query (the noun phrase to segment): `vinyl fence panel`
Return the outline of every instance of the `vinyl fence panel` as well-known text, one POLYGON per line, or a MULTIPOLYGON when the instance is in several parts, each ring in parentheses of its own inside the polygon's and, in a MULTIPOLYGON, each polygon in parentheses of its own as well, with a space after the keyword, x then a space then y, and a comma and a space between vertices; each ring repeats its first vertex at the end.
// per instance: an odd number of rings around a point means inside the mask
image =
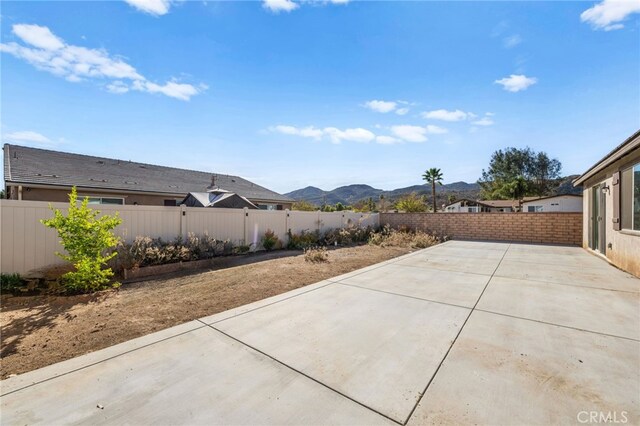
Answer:
MULTIPOLYGON (((91 205, 103 214, 114 215, 117 211, 123 222, 113 232, 127 242, 131 242, 139 235, 171 241, 181 235, 185 237, 190 233, 198 235, 206 234, 217 239, 231 240, 235 244, 253 244, 252 250, 259 249, 261 238, 269 228, 286 244, 288 229, 297 234, 304 230, 325 232, 331 229, 349 226, 377 226, 380 215, 348 212, 325 212, 275 211, 236 209, 126 205, 91 205)), ((0 272, 25 274, 30 271, 64 263, 54 252, 63 250, 59 243, 57 232, 42 225, 39 220, 53 217, 49 205, 66 212, 68 204, 31 201, 0 200, 0 272)))

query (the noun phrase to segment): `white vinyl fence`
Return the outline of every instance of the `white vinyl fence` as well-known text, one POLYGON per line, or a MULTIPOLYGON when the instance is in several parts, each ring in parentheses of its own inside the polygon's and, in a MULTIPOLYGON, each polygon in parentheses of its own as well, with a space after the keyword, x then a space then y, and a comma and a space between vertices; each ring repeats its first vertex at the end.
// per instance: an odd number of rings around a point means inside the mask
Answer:
MULTIPOLYGON (((128 205, 97 205, 92 207, 106 214, 118 213, 124 222, 115 229, 115 233, 129 243, 138 236, 148 236, 169 241, 181 235, 186 236, 190 233, 200 235, 205 234, 221 240, 230 240, 235 244, 253 244, 253 250, 267 229, 271 229, 286 244, 288 230, 295 234, 304 230, 325 232, 331 229, 352 226, 379 226, 379 215, 375 213, 331 212, 274 211, 239 209, 223 209, 188 207, 171 207, 128 205)), ((56 231, 41 224, 40 220, 54 216, 48 205, 66 212, 68 204, 32 201, 0 200, 0 273, 25 273, 29 271, 65 262, 54 253, 62 250, 56 231)))

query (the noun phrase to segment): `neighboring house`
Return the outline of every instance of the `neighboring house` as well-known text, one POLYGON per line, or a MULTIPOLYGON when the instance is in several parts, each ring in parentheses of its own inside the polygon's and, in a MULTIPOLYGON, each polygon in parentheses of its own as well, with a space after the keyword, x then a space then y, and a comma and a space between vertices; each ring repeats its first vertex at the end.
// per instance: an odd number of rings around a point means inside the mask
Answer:
POLYGON ((522 202, 522 212, 583 212, 583 203, 581 195, 571 194, 562 194, 558 195, 537 198, 532 200, 522 202))
MULTIPOLYGON (((470 212, 474 213, 481 212, 514 212, 518 211, 519 207, 518 201, 512 200, 477 200, 461 199, 443 207, 443 211, 451 213, 470 212)), ((538 197, 525 197, 523 201, 529 201, 538 197)))
POLYGON ((484 203, 484 202, 466 199, 461 199, 447 205, 443 206, 443 211, 449 213, 474 212, 486 212, 490 211, 490 206, 484 203))
POLYGON ((213 188, 221 188, 244 197, 261 209, 282 210, 291 208, 293 200, 240 177, 189 170, 76 154, 5 144, 3 149, 4 159, 4 175, 7 198, 13 199, 58 202, 68 202, 68 194, 72 186, 76 186, 80 196, 88 196, 91 203, 102 204, 131 204, 169 206, 176 206, 190 193, 204 192, 213 188))
POLYGON ((180 202, 188 207, 204 207, 227 208, 242 208, 257 209, 257 207, 246 198, 231 192, 218 189, 213 189, 207 192, 189 193, 185 199, 180 202))
POLYGON ((613 264, 635 275, 640 277, 640 129, 574 181, 575 186, 582 185, 584 189, 583 194, 584 211, 583 242, 584 247, 607 258, 613 264))

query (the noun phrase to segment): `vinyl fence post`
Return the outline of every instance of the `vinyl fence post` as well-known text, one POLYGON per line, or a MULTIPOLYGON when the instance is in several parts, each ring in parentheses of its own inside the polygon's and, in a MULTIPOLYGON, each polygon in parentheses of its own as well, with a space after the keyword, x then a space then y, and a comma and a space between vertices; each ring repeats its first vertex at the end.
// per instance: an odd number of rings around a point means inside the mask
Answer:
POLYGON ((248 240, 249 242, 249 237, 247 236, 248 230, 249 210, 246 206, 243 209, 243 214, 244 232, 243 234, 244 238, 243 245, 247 245, 248 240))
POLYGON ((290 213, 291 213, 289 209, 285 209, 285 233, 287 241, 286 242, 286 243, 290 242, 288 240, 288 234, 290 227, 290 213))
POLYGON ((186 205, 181 203, 180 208, 180 237, 184 239, 187 235, 187 230, 186 209, 186 205))

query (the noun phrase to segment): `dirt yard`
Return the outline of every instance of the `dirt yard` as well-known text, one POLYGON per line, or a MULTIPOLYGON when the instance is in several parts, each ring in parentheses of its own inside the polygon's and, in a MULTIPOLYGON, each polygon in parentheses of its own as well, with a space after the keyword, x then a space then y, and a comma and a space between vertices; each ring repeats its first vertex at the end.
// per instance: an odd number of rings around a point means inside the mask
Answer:
POLYGON ((142 282, 124 284, 119 291, 108 291, 93 295, 65 296, 3 296, 0 311, 1 343, 0 347, 1 379, 33 370, 179 324, 237 307, 408 253, 411 249, 396 247, 363 246, 330 250, 329 262, 313 264, 306 262, 300 252, 282 251, 246 256, 223 258, 215 270, 176 274, 142 282))

